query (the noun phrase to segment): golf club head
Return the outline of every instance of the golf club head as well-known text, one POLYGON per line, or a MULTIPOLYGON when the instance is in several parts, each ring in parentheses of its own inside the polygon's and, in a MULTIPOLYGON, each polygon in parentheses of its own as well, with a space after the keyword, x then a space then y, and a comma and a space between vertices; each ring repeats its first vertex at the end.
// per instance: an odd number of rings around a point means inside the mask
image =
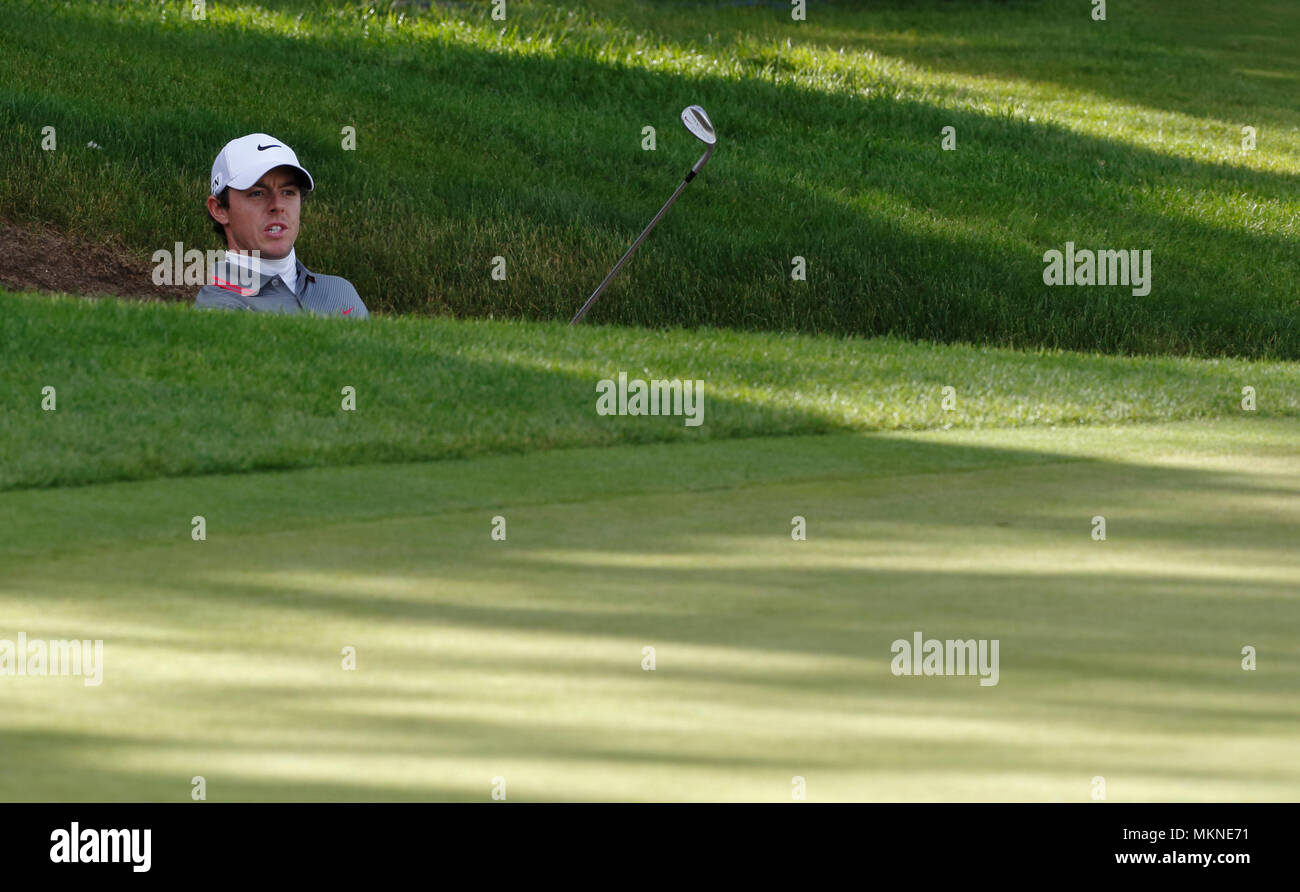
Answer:
POLYGON ((709 117, 702 107, 692 104, 682 111, 681 118, 684 125, 691 134, 710 147, 714 146, 717 140, 716 133, 709 117))

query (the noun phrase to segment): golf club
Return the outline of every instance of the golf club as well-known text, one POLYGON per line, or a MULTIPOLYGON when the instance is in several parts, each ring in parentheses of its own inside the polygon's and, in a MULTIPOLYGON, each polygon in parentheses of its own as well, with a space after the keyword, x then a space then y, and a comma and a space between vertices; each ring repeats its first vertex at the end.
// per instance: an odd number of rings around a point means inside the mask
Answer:
POLYGON ((689 182, 695 177, 709 159, 716 146, 716 133, 710 119, 704 109, 697 105, 691 105, 682 111, 681 118, 684 125, 689 132, 707 146, 706 151, 694 165, 672 195, 605 278, 570 322, 571 326, 581 321, 602 292, 655 226, 673 204, 689 182))

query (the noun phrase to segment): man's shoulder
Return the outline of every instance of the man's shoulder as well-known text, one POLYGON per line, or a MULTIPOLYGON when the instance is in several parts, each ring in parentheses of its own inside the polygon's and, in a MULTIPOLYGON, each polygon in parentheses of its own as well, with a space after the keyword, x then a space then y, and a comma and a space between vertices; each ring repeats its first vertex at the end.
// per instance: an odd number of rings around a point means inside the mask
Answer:
POLYGON ((212 308, 253 310, 252 305, 244 299, 244 295, 255 293, 255 288, 243 287, 256 283, 248 281, 250 275, 223 257, 212 263, 207 274, 207 282, 196 295, 195 306, 199 308, 212 308))
POLYGON ((202 286, 196 296, 194 306, 198 308, 238 309, 248 310, 252 307, 238 295, 231 291, 212 284, 202 286))
POLYGON ((330 316, 341 315, 353 318, 368 318, 369 313, 356 288, 346 278, 314 272, 304 268, 303 272, 310 278, 311 292, 303 291, 304 295, 310 294, 310 298, 306 305, 314 312, 330 316))
POLYGON ((317 285, 324 289, 337 290, 343 293, 357 294, 357 291, 350 281, 343 277, 308 271, 308 274, 317 285))

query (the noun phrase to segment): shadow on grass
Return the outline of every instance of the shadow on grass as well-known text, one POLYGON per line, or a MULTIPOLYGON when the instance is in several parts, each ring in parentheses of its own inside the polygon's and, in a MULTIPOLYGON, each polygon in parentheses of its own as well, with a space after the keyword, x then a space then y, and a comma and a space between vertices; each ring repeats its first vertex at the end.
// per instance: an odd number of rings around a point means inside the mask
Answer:
POLYGON ((1289 3, 1225 4, 1216 0, 1164 0, 1127 4, 1124 11, 1103 24, 1069 6, 1039 2, 1021 3, 1018 17, 992 11, 987 3, 953 3, 942 0, 897 0, 873 5, 875 16, 863 28, 843 27, 832 17, 814 31, 813 41, 824 46, 879 52, 927 69, 976 77, 992 76, 1089 92, 1139 107, 1166 110, 1199 118, 1214 115, 1235 123, 1247 103, 1250 121, 1293 127, 1295 107, 1291 95, 1300 79, 1300 63, 1292 49, 1300 34, 1300 16, 1289 3))

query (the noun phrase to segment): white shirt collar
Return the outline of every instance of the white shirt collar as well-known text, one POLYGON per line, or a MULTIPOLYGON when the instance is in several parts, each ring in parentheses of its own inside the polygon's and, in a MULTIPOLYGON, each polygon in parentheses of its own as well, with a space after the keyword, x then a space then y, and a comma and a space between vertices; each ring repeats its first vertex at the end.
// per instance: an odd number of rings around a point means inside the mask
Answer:
POLYGON ((228 261, 235 263, 258 274, 270 276, 279 276, 289 289, 296 294, 297 263, 295 250, 291 249, 290 253, 285 257, 277 260, 260 257, 256 258, 243 254, 227 251, 226 256, 228 261))

